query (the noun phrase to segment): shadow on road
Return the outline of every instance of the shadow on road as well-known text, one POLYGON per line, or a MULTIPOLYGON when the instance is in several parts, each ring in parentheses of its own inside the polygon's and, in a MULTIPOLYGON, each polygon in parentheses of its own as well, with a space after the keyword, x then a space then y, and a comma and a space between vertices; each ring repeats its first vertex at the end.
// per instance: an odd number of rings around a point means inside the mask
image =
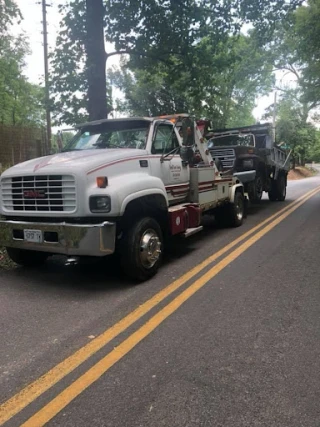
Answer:
MULTIPOLYGON (((107 293, 112 291, 135 287, 138 284, 127 278, 117 258, 113 256, 94 260, 87 260, 77 265, 69 266, 65 266, 65 258, 56 256, 50 258, 44 266, 30 269, 19 267, 6 271, 0 271, 1 275, 0 279, 2 283, 10 282, 10 287, 16 287, 25 291, 30 286, 34 293, 35 290, 53 292, 77 292, 85 295, 99 293, 107 293)), ((171 239, 167 244, 162 269, 166 270, 170 269, 170 265, 198 250, 200 246, 205 245, 213 241, 222 236, 230 242, 235 234, 233 229, 222 227, 216 224, 213 216, 206 216, 204 220, 205 229, 202 232, 186 240, 181 238, 171 239)), ((278 211, 290 203, 289 200, 284 203, 270 205, 269 200, 262 200, 259 205, 250 205, 247 212, 248 216, 254 215, 259 217, 264 213, 270 214, 278 211)), ((211 254, 212 246, 209 245, 208 256, 211 254)), ((148 286, 148 282, 138 286, 148 286)))

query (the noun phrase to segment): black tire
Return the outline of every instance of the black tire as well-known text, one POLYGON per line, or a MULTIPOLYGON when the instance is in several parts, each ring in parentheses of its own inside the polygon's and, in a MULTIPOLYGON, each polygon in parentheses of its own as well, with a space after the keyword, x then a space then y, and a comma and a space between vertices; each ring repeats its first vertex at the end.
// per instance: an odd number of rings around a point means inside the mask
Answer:
POLYGON ((163 235, 159 223, 152 218, 147 217, 139 220, 130 228, 124 232, 120 248, 120 259, 121 265, 126 275, 135 280, 142 282, 147 280, 154 276, 157 272, 161 263, 163 244, 163 235), (143 239, 145 239, 145 243, 146 249, 151 248, 152 254, 150 255, 148 251, 143 249, 143 239))
POLYGON ((225 207, 227 208, 226 212, 226 219, 229 226, 234 227, 238 227, 242 225, 245 214, 245 204, 244 197, 242 193, 238 191, 235 195, 234 203, 231 203, 225 207))
POLYGON ((269 200, 272 201, 277 201, 277 195, 275 186, 274 182, 272 182, 271 189, 268 193, 269 200))
POLYGON ((286 197, 286 180, 284 175, 282 175, 278 178, 277 183, 277 200, 280 201, 285 201, 286 197))
POLYGON ((263 195, 263 182, 261 174, 257 172, 257 174, 255 180, 250 187, 248 193, 249 199, 251 203, 255 204, 260 203, 261 200, 263 195))
POLYGON ((227 214, 228 216, 227 209, 230 207, 226 205, 224 205, 215 209, 214 212, 215 223, 216 223, 218 227, 224 227, 228 225, 227 222, 227 214))
POLYGON ((271 189, 268 194, 269 196, 269 200, 272 201, 284 201, 286 198, 286 179, 284 175, 280 175, 276 181, 273 180, 271 185, 271 189))
POLYGON ((17 264, 21 266, 28 267, 36 267, 41 265, 45 263, 49 255, 47 253, 29 250, 25 250, 17 248, 6 248, 7 253, 10 259, 17 264))

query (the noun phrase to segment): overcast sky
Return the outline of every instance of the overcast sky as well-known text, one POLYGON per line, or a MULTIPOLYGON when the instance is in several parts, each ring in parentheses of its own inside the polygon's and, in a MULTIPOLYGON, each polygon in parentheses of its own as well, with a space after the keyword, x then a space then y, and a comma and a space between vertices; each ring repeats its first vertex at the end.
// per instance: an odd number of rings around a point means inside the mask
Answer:
MULTIPOLYGON (((21 25, 28 37, 30 46, 32 53, 27 59, 27 67, 25 73, 31 82, 38 83, 43 82, 44 67, 43 52, 42 17, 42 10, 40 0, 16 0, 17 3, 23 15, 24 19, 21 25)), ((47 0, 47 4, 52 5, 47 8, 48 34, 48 40, 50 49, 53 49, 55 45, 56 36, 58 32, 61 18, 59 14, 57 5, 61 3, 64 0, 47 0)), ((254 111, 254 116, 259 120, 265 109, 273 102, 273 93, 270 96, 259 99, 257 108, 254 111)), ((119 57, 115 56, 108 59, 108 67, 118 63, 119 57)))

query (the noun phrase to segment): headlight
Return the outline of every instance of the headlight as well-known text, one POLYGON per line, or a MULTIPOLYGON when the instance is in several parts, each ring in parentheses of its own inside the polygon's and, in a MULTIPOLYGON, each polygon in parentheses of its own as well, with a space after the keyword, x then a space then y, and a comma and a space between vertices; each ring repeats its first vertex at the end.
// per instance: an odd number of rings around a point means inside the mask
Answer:
POLYGON ((109 196, 91 196, 90 199, 90 209, 92 213, 107 213, 111 211, 111 200, 109 196))
POLYGON ((243 168, 246 169, 253 169, 254 165, 253 159, 249 159, 247 160, 243 160, 243 168))

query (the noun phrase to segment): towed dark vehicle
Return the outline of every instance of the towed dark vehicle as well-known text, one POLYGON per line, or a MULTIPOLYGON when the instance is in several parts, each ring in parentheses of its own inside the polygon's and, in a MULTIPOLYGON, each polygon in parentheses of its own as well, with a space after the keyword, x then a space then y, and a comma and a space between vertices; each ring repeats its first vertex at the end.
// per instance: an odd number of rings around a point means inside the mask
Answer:
POLYGON ((272 134, 274 134, 272 124, 266 123, 252 126, 224 129, 206 130, 204 135, 208 141, 208 147, 220 170, 224 174, 237 176, 241 180, 252 203, 259 203, 262 197, 263 192, 267 192, 271 201, 284 201, 286 196, 287 178, 288 172, 290 168, 290 154, 276 144, 272 134))

